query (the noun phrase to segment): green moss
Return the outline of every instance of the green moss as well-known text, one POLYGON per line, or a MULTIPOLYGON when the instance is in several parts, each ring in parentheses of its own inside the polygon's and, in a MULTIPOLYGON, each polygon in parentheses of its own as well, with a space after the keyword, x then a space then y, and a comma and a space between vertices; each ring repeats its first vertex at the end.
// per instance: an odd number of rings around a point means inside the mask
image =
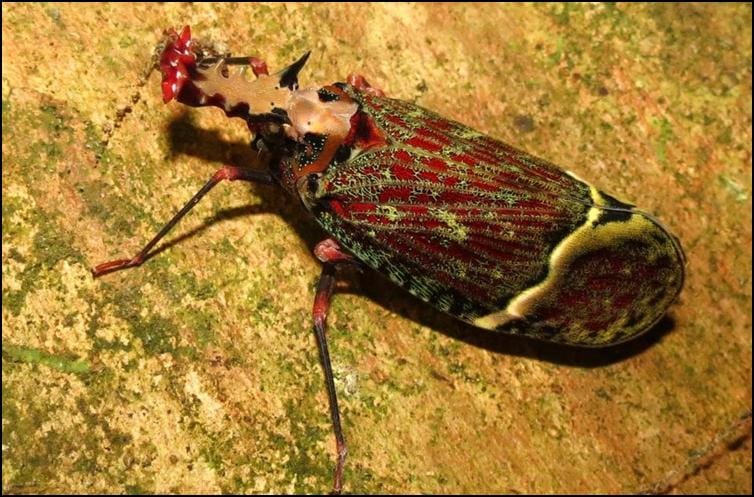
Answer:
POLYGON ((121 63, 115 58, 111 56, 105 52, 101 52, 103 56, 101 61, 107 69, 108 73, 114 74, 118 73, 121 67, 121 63))
POLYGON ((146 495, 152 493, 145 488, 137 484, 133 484, 135 485, 126 485, 126 493, 129 495, 146 495))
POLYGON ((55 218, 45 217, 41 214, 30 221, 38 224, 38 229, 33 240, 33 259, 29 261, 20 276, 22 287, 18 290, 3 290, 3 302, 13 315, 18 315, 24 305, 27 293, 41 284, 45 277, 48 284, 59 284, 60 275, 48 271, 64 260, 70 263, 77 263, 84 264, 84 259, 82 255, 73 245, 72 241, 68 235, 60 231, 55 218))
POLYGON ((97 330, 100 328, 103 315, 102 306, 98 304, 95 308, 95 313, 88 322, 87 335, 91 341, 94 355, 107 351, 122 351, 131 350, 132 346, 131 344, 127 344, 117 339, 112 341, 103 338, 97 335, 97 330))
POLYGON ((133 334, 141 340, 146 353, 152 355, 156 355, 168 352, 174 352, 177 344, 177 338, 179 334, 178 328, 171 320, 155 315, 151 315, 146 317, 129 322, 133 334))
POLYGON ((226 442, 222 443, 218 440, 214 440, 206 446, 204 448, 201 452, 203 458, 207 463, 209 467, 219 473, 223 472, 225 465, 226 454, 233 450, 226 438, 226 442))
POLYGON ((2 121, 3 137, 3 141, 14 131, 13 122, 11 118, 11 114, 14 108, 12 104, 10 99, 2 98, 2 121))
POLYGON ((46 135, 43 139, 39 139, 32 142, 25 148, 26 156, 21 163, 25 166, 23 172, 31 182, 42 180, 41 172, 51 174, 57 171, 58 162, 62 158, 64 149, 72 139, 72 129, 69 125, 66 118, 56 105, 44 104, 23 114, 15 113, 8 119, 16 121, 19 129, 26 127, 45 131, 46 135))
POLYGON ((66 27, 62 21, 62 15, 59 9, 53 6, 47 6, 44 10, 48 17, 53 20, 57 27, 62 28, 66 27))
POLYGON ((296 480, 294 493, 316 493, 330 484, 335 461, 330 459, 327 453, 322 451, 320 445, 323 441, 328 444, 332 442, 332 432, 322 427, 318 419, 313 419, 313 413, 319 416, 322 410, 320 406, 314 402, 315 397, 311 395, 301 398, 301 402, 287 401, 285 406, 286 416, 289 422, 293 444, 287 441, 278 449, 287 453, 288 459, 284 467, 289 474, 288 480, 296 480))
POLYGON ((280 307, 277 302, 268 295, 261 292, 257 294, 256 291, 249 294, 246 300, 245 305, 249 307, 252 320, 260 326, 267 327, 272 325, 276 322, 280 307))
POLYGON ((87 121, 84 128, 86 138, 85 147, 94 152, 97 159, 101 160, 105 163, 109 162, 109 158, 106 144, 96 126, 91 122, 87 121))
POLYGON ((556 41, 555 51, 548 56, 546 60, 547 65, 549 69, 558 64, 565 59, 568 67, 572 67, 573 63, 569 55, 573 52, 573 47, 572 43, 561 36, 559 36, 556 41))
POLYGON ((10 100, 3 100, 3 142, 9 146, 3 150, 3 172, 4 180, 14 176, 22 183, 27 184, 31 190, 39 189, 39 185, 46 184, 51 180, 50 174, 57 173, 64 151, 74 139, 74 135, 69 116, 56 104, 50 103, 47 98, 40 98, 44 103, 35 106, 25 105, 18 107, 12 104, 10 100))
POLYGON ((137 43, 137 39, 134 37, 126 33, 118 39, 118 46, 123 49, 125 49, 133 46, 137 43))
POLYGON ((661 118, 656 118, 652 120, 652 124, 658 136, 655 143, 655 152, 657 159, 661 164, 666 165, 667 163, 667 146, 669 142, 674 137, 672 127, 669 121, 665 117, 661 118))
POLYGON ((91 366, 88 361, 57 355, 49 354, 38 349, 33 348, 9 345, 3 345, 2 349, 4 358, 12 361, 39 364, 67 373, 84 374, 91 372, 91 366))
POLYGON ((562 26, 566 26, 570 23, 571 17, 572 12, 576 11, 575 6, 569 3, 562 3, 560 4, 556 4, 550 7, 550 13, 556 23, 562 26))
POLYGON ((67 119, 57 105, 47 103, 42 105, 39 109, 41 113, 37 121, 38 124, 45 129, 54 137, 60 137, 64 132, 69 136, 73 130, 67 121, 67 119))
POLYGON ((85 261, 81 253, 73 247, 72 241, 68 235, 60 230, 58 225, 54 223, 51 219, 43 220, 33 242, 34 254, 39 257, 37 263, 43 267, 48 268, 54 267, 57 263, 65 260, 85 264, 85 261))
MULTIPOLYGON (((27 155, 26 164, 35 166, 30 171, 50 173, 54 173, 57 162, 62 155, 62 147, 57 143, 46 139, 42 139, 31 143, 27 150, 27 155)), ((36 180, 41 180, 40 174, 36 174, 32 177, 36 180)))
POLYGON ((386 493, 386 488, 398 488, 397 480, 389 476, 380 475, 378 476, 364 465, 356 463, 347 463, 345 473, 346 489, 351 493, 355 493, 367 495, 376 495, 386 493))
POLYGON ((742 203, 749 199, 749 193, 737 180, 724 173, 718 176, 718 180, 722 186, 737 202, 742 203))
POLYGON ((215 315, 213 314, 189 308, 183 308, 177 314, 178 318, 182 325, 187 326, 193 333, 197 344, 202 348, 208 345, 216 343, 217 338, 214 329, 221 324, 215 315))
POLYGON ((220 242, 215 245, 215 250, 219 258, 222 258, 222 256, 234 256, 238 254, 238 250, 228 238, 224 237, 220 242))
POLYGON ((3 289, 2 294, 3 309, 8 309, 13 315, 18 316, 24 304, 25 300, 26 292, 20 291, 7 290, 3 289))
POLYGON ((194 273, 189 271, 185 271, 176 276, 171 277, 167 280, 162 278, 155 279, 159 283, 166 283, 161 285, 173 302, 178 303, 185 302, 186 296, 191 296, 199 300, 213 299, 217 296, 218 290, 210 281, 198 281, 194 273))
MULTIPOLYGON (((54 493, 62 471, 76 470, 90 472, 102 472, 103 468, 97 464, 101 441, 95 428, 101 429, 111 442, 109 446, 116 457, 120 447, 131 442, 128 435, 111 430, 105 421, 93 414, 92 406, 99 404, 107 397, 107 392, 88 391, 89 398, 78 398, 73 413, 66 409, 60 399, 50 396, 50 378, 40 371, 31 374, 27 371, 15 376, 14 388, 9 388, 4 380, 2 393, 4 458, 22 463, 13 465, 14 473, 13 481, 3 478, 4 492, 13 487, 30 488, 39 493, 54 493), (75 423, 70 428, 58 421, 62 419, 85 419, 83 424, 75 423), (69 457, 61 458, 62 454, 76 454, 75 460, 69 457)), ((28 364, 41 364, 59 371, 80 375, 91 369, 85 362, 50 354, 31 348, 4 345, 3 350, 3 378, 28 364)), ((82 377, 88 379, 98 376, 91 374, 82 377)))
MULTIPOLYGON (((132 334, 140 339, 147 354, 154 355, 169 352, 176 352, 180 333, 178 327, 173 321, 156 314, 143 315, 143 309, 148 309, 151 304, 147 301, 138 285, 130 285, 118 288, 108 284, 103 284, 103 291, 105 295, 109 295, 114 306, 116 315, 128 324, 132 334)), ((113 346, 117 348, 117 344, 113 346)))
POLYGON ((104 181, 96 180, 77 184, 77 188, 86 208, 88 214, 92 217, 97 219, 112 232, 122 238, 125 243, 125 238, 135 236, 137 222, 147 220, 147 216, 142 208, 129 198, 115 193, 104 181))
POLYGON ((286 39, 286 42, 278 48, 277 53, 279 58, 286 66, 294 62, 309 50, 306 38, 294 35, 286 39))
POLYGON ((477 373, 472 373, 464 362, 457 360, 449 363, 448 367, 448 371, 453 375, 467 383, 476 384, 481 387, 481 376, 477 373))
POLYGON ((386 419, 388 415, 388 408, 389 404, 384 398, 380 398, 376 395, 373 395, 364 391, 360 391, 358 397, 358 398, 362 406, 362 409, 369 412, 371 417, 373 417, 376 421, 380 421, 386 419))

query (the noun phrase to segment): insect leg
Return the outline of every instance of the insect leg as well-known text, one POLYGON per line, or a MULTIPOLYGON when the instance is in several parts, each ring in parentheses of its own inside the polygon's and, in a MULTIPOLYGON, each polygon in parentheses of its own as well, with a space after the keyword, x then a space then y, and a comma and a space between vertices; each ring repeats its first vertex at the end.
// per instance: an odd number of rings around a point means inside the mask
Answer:
POLYGON ((238 180, 268 184, 273 184, 275 180, 266 172, 231 166, 222 166, 210 179, 173 217, 146 245, 138 254, 129 259, 122 259, 106 262, 98 265, 92 269, 92 273, 95 278, 114 271, 130 267, 138 266, 145 261, 150 251, 185 215, 215 186, 223 180, 233 181, 238 180))
POLYGON ((346 81, 348 84, 363 92, 379 97, 383 97, 386 95, 382 89, 372 86, 366 79, 363 75, 357 74, 352 74, 347 75, 346 81))
POLYGON ((359 264, 349 255, 344 253, 336 241, 332 239, 327 239, 317 244, 314 250, 315 256, 324 263, 318 284, 313 307, 313 317, 316 337, 325 375, 331 417, 336 441, 337 461, 334 476, 333 493, 339 494, 342 490, 344 466, 347 453, 347 449, 342 430, 340 419, 340 415, 331 364, 325 332, 327 314, 329 309, 335 281, 336 264, 359 264))

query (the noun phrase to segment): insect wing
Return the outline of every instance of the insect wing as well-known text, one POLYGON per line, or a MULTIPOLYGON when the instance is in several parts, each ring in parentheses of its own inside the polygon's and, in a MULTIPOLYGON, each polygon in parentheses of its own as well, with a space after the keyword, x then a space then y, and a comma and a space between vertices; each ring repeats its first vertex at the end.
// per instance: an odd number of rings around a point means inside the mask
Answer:
POLYGON ((470 129, 406 102, 375 97, 363 97, 362 106, 388 137, 388 146, 370 149, 329 168, 322 180, 319 195, 322 199, 317 215, 323 226, 359 258, 421 298, 450 313, 469 321, 499 308, 513 296, 546 277, 549 255, 560 241, 584 222, 591 203, 589 187, 556 167, 470 129))
POLYGON ((386 145, 354 152, 348 160, 331 165, 320 180, 315 214, 323 226, 360 260, 437 308, 483 328, 504 329, 544 339, 582 345, 602 345, 624 341, 644 331, 656 322, 679 292, 683 282, 683 256, 677 241, 653 218, 605 194, 554 165, 410 103, 353 92, 362 109, 386 137, 386 145))

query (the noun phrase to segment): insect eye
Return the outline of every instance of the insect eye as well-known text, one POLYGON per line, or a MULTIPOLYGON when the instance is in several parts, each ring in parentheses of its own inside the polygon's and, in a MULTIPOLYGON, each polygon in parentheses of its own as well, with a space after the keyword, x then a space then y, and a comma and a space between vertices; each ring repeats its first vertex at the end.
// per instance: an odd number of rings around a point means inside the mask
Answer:
POLYGON ((323 102, 335 101, 341 99, 338 95, 324 88, 322 88, 317 91, 317 93, 320 101, 323 102))
POLYGON ((318 188, 319 182, 319 175, 317 174, 309 174, 307 177, 307 188, 310 194, 315 194, 318 188))
POLYGON ((352 150, 350 146, 345 145, 341 145, 337 150, 334 158, 334 162, 339 163, 344 162, 350 158, 352 150))

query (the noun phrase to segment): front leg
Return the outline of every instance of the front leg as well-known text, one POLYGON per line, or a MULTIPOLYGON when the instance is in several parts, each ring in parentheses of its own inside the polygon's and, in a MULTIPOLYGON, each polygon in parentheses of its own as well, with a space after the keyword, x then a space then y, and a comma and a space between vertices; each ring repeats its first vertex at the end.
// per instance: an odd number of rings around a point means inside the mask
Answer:
POLYGON ((351 256, 345 253, 334 239, 327 239, 315 245, 314 255, 323 263, 322 272, 317 287, 313 308, 313 318, 316 337, 325 376, 332 422, 336 441, 337 459, 334 475, 333 493, 339 494, 342 490, 344 466, 347 453, 347 449, 342 430, 339 409, 326 336, 326 320, 334 287, 336 266, 343 264, 361 264, 351 256))
POLYGON ((352 73, 347 76, 346 82, 350 85, 363 92, 375 96, 380 97, 384 97, 385 95, 384 91, 377 87, 372 86, 366 79, 362 74, 356 74, 352 73))
POLYGON ((219 183, 223 181, 245 181, 272 185, 274 181, 268 172, 251 170, 233 166, 224 166, 217 171, 208 181, 173 217, 136 255, 128 259, 120 259, 107 262, 98 265, 92 269, 92 273, 95 278, 114 271, 141 265, 149 256, 152 249, 187 213, 211 190, 219 183))

